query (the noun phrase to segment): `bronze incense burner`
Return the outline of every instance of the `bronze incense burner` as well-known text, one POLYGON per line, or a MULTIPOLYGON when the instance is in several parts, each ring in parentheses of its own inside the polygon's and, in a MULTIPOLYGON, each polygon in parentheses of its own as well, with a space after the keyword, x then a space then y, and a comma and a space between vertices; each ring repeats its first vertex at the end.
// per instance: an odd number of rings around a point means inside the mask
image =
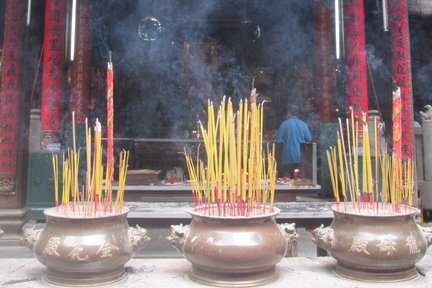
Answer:
POLYGON ((275 217, 280 211, 276 208, 269 208, 273 210, 262 215, 246 216, 210 216, 200 213, 199 209, 189 212, 192 217, 191 225, 173 225, 171 234, 168 238, 172 245, 192 263, 192 268, 189 274, 190 279, 203 284, 222 287, 248 287, 266 284, 277 280, 279 276, 276 265, 296 243, 298 235, 295 230, 295 224, 276 224, 275 217))
POLYGON ((27 229, 24 233, 24 241, 34 252, 37 259, 48 268, 43 280, 49 283, 57 285, 78 286, 85 287, 115 283, 123 279, 125 275, 125 269, 124 265, 132 256, 133 252, 145 245, 150 239, 146 234, 146 230, 138 226, 134 228, 128 226, 127 219, 128 210, 123 208, 121 212, 105 216, 85 217, 67 217, 55 210, 58 208, 49 208, 44 211, 46 218, 46 224, 43 229, 27 229))
POLYGON ((372 207, 353 208, 348 203, 344 209, 344 203, 341 203, 339 209, 333 205, 334 220, 330 226, 316 228, 313 232, 313 241, 317 246, 326 250, 337 260, 336 271, 339 275, 353 279, 366 281, 393 282, 412 279, 418 275, 415 265, 425 255, 427 248, 432 242, 431 231, 423 228, 416 224, 415 217, 419 214, 419 210, 413 207, 401 205, 400 210, 396 212, 391 204, 379 204, 381 209, 374 209, 376 204, 372 207))

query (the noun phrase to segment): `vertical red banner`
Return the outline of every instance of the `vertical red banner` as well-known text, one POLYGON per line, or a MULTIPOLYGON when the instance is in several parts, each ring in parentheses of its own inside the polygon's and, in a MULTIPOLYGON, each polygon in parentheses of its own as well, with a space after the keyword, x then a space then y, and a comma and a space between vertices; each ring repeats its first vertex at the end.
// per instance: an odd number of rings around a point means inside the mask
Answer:
POLYGON ((75 111, 75 118, 77 123, 84 123, 87 115, 88 100, 90 96, 90 80, 91 72, 90 74, 91 48, 91 25, 90 20, 91 8, 88 0, 81 0, 77 2, 76 36, 76 41, 75 58, 72 64, 71 79, 72 93, 70 103, 70 111, 75 111))
POLYGON ((17 146, 18 140, 21 94, 21 76, 23 31, 25 23, 25 8, 26 2, 21 0, 7 0, 5 3, 5 23, 1 75, 2 77, 1 85, 0 108, 0 170, 1 184, 0 190, 5 192, 13 190, 15 187, 14 183, 16 174, 17 160, 17 146))
POLYGON ((335 83, 334 62, 332 55, 332 13, 327 1, 317 1, 314 5, 314 28, 315 33, 314 38, 315 48, 315 60, 317 97, 318 101, 320 123, 331 123, 335 122, 334 103, 335 83))
POLYGON ((347 89, 348 105, 352 106, 354 111, 355 119, 362 120, 362 112, 368 112, 368 104, 366 58, 365 30, 364 11, 364 0, 346 0, 344 3, 344 18, 346 41, 346 60, 348 68, 347 89))
POLYGON ((61 129, 63 113, 64 76, 65 48, 65 34, 66 28, 65 24, 66 18, 66 5, 67 1, 61 0, 46 0, 45 5, 44 48, 43 58, 42 81, 41 118, 41 127, 42 133, 58 133, 61 129))
MULTIPOLYGON (((392 57, 393 77, 397 85, 400 89, 400 100, 401 104, 400 113, 400 133, 393 129, 393 150, 395 154, 403 159, 413 158, 413 119, 412 102, 410 52, 410 46, 408 25, 407 2, 404 0, 388 0, 391 37, 392 41, 392 57)), ((397 107, 393 107, 393 114, 395 114, 397 107)))

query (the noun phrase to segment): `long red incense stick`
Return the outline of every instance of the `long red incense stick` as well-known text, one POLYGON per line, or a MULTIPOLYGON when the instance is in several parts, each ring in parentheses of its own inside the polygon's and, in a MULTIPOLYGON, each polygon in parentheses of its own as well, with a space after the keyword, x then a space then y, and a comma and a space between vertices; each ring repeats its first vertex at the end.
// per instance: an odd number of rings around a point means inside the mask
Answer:
POLYGON ((114 179, 114 154, 113 145, 114 147, 113 138, 113 121, 114 115, 113 92, 113 88, 114 83, 113 82, 114 78, 113 67, 111 60, 111 51, 109 54, 109 61, 107 65, 107 163, 108 175, 109 179, 107 179, 110 183, 108 188, 109 198, 109 205, 111 208, 112 200, 112 189, 111 184, 114 179))

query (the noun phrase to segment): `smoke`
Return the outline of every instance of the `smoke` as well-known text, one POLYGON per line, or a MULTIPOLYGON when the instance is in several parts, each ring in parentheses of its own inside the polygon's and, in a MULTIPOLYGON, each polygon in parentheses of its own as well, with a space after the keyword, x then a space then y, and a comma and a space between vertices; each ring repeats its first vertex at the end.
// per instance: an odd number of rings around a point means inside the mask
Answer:
POLYGON ((431 17, 419 17, 411 14, 410 19, 410 32, 412 76, 414 107, 415 111, 423 110, 424 106, 428 104, 432 104, 432 88, 430 84, 432 72, 432 52, 431 28, 432 21, 431 17))
POLYGON ((218 103, 223 96, 231 97, 234 103, 249 96, 253 79, 260 95, 272 98, 271 108, 280 111, 268 116, 275 119, 269 121, 274 129, 285 109, 280 109, 291 99, 299 99, 300 91, 295 91, 294 70, 290 69, 295 65, 311 66, 311 59, 306 54, 313 49, 312 1, 254 1, 210 0, 203 1, 169 0, 128 1, 114 0, 110 1, 93 1, 93 56, 96 66, 105 67, 108 56, 108 51, 112 50, 115 75, 115 98, 117 127, 122 127, 116 133, 125 137, 183 137, 196 127, 197 120, 204 118, 208 98, 218 103), (255 75, 261 67, 272 68, 268 77, 263 82, 255 75), (278 82, 285 93, 273 93, 273 87, 278 82))

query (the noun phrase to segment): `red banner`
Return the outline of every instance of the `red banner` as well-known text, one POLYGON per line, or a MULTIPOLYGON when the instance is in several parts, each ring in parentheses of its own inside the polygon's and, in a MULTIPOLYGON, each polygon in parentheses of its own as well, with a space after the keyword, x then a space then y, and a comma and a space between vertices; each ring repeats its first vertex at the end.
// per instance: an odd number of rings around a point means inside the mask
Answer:
POLYGON ((67 1, 59 0, 46 0, 45 5, 44 49, 43 58, 42 87, 41 112, 41 128, 42 132, 48 132, 55 133, 59 132, 62 124, 63 110, 64 78, 65 35, 66 5, 67 1))
POLYGON ((7 0, 5 3, 5 23, 1 75, 2 79, 1 83, 0 110, 0 162, 1 190, 10 190, 14 188, 13 182, 16 175, 17 149, 19 126, 19 116, 21 97, 21 75, 23 30, 25 23, 25 1, 19 0, 7 0))
MULTIPOLYGON (((401 114, 399 123, 392 123, 400 126, 399 130, 393 129, 393 153, 403 159, 412 158, 413 148, 413 134, 412 130, 413 120, 412 101, 411 78, 410 53, 410 46, 408 28, 408 18, 406 0, 388 0, 391 37, 392 41, 392 57, 393 77, 397 85, 400 89, 401 114)), ((393 114, 395 114, 397 107, 393 107, 393 114)))
POLYGON ((366 63, 365 29, 364 14, 364 0, 346 0, 344 3, 344 20, 346 40, 346 60, 348 67, 347 90, 348 104, 353 107, 355 119, 362 120, 362 111, 367 113, 368 109, 367 76, 366 63))
POLYGON ((329 5, 324 2, 317 2, 314 7, 314 30, 315 32, 314 39, 316 55, 315 59, 316 79, 317 95, 318 102, 320 123, 331 123, 335 122, 334 103, 335 83, 334 66, 333 58, 331 57, 332 53, 332 13, 329 5))
POLYGON ((81 0, 77 2, 76 36, 76 45, 75 58, 72 64, 71 82, 72 86, 72 92, 70 104, 70 111, 75 111, 75 118, 77 123, 84 123, 87 116, 88 100, 90 96, 90 77, 91 45, 91 39, 90 6, 88 0, 81 0))

